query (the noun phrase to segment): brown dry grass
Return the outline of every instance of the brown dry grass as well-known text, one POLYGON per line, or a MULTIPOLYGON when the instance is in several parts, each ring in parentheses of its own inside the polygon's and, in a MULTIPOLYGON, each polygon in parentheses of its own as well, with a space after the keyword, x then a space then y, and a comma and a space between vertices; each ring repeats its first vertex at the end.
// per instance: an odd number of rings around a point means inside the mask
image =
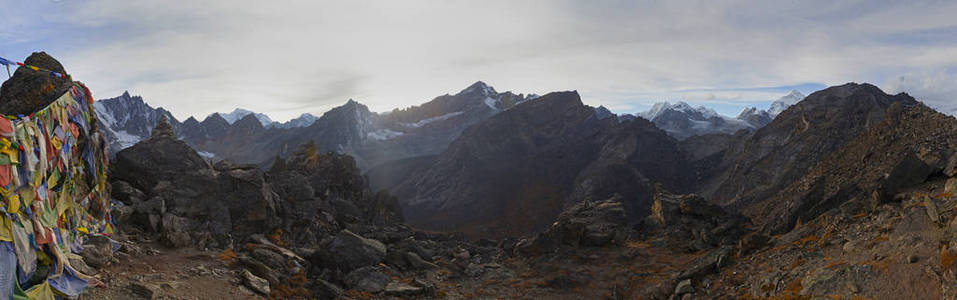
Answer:
POLYGON ((231 249, 228 249, 219 254, 219 259, 231 265, 235 263, 237 258, 237 254, 231 249))
POLYGON ((939 257, 940 269, 947 272, 952 271, 954 264, 955 260, 957 260, 957 254, 956 254, 948 249, 946 247, 941 247, 939 257))

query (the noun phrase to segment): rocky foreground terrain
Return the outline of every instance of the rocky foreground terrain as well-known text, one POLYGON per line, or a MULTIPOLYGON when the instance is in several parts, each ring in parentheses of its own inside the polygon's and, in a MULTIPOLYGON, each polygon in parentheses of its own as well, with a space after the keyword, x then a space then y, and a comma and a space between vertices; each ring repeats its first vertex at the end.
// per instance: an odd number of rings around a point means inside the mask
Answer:
MULTIPOLYGON (((412 298, 468 299, 475 298, 574 299, 769 298, 892 298, 949 299, 957 297, 957 220, 957 183, 949 157, 927 166, 936 172, 885 200, 851 199, 779 235, 763 230, 745 216, 719 207, 696 195, 674 195, 658 184, 648 216, 636 223, 629 221, 620 197, 579 203, 564 210, 555 222, 541 233, 520 239, 474 240, 461 235, 420 232, 403 224, 394 197, 371 192, 348 156, 316 153, 314 146, 306 145, 295 155, 265 172, 250 166, 204 163, 183 143, 161 128, 154 137, 118 154, 113 177, 114 195, 127 205, 117 207, 124 232, 116 237, 121 249, 97 265, 106 288, 90 289, 88 299, 115 298, 205 299, 225 295, 235 298, 401 299, 412 298), (154 160, 171 162, 123 172, 136 155, 155 155, 154 160), (227 207, 216 206, 225 196, 234 204, 227 207), (175 196, 167 196, 172 185, 177 187, 175 196), (225 235, 216 228, 230 228, 225 235)), ((907 120, 915 127, 927 126, 919 121, 937 122, 939 130, 928 131, 933 135, 947 135, 955 122, 920 105, 905 110, 890 110, 885 122, 850 144, 858 144, 912 128, 895 122, 907 120)), ((832 169, 838 173, 847 162, 832 169)))

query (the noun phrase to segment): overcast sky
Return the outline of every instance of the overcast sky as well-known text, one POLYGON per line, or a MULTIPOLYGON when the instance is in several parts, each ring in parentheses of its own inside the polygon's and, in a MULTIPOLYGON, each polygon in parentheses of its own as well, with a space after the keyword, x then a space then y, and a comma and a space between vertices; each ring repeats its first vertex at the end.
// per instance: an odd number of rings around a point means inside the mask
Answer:
POLYGON ((671 1, 356 1, 272 1, 0 0, 0 56, 21 62, 33 51, 43 50, 58 58, 75 78, 89 84, 98 98, 114 97, 126 90, 143 96, 150 105, 166 107, 181 119, 240 107, 265 113, 279 121, 307 112, 319 114, 352 98, 379 112, 419 104, 446 93, 454 93, 481 79, 501 91, 541 94, 559 90, 578 90, 586 104, 603 105, 619 113, 646 110, 653 102, 681 100, 712 107, 732 116, 746 106, 764 107, 793 88, 806 93, 828 86, 850 82, 871 82, 892 93, 905 91, 933 106, 957 107, 957 1, 671 1))

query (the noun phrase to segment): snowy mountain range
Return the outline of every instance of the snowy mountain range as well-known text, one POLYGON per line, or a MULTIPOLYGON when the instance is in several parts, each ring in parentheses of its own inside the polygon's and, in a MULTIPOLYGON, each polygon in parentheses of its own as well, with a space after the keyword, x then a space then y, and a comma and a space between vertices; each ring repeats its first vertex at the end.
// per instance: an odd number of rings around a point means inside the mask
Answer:
POLYGON ((308 113, 303 113, 298 117, 282 123, 276 122, 272 122, 271 126, 280 128, 284 128, 305 127, 310 125, 320 118, 308 113))
POLYGON ((636 113, 637 116, 651 121, 658 127, 677 139, 682 140, 692 136, 716 133, 733 134, 740 130, 755 130, 768 124, 779 114, 790 106, 802 100, 805 96, 799 92, 793 91, 775 101, 768 110, 761 110, 754 107, 747 107, 735 118, 719 115, 715 110, 702 106, 694 107, 682 101, 676 103, 664 102, 659 102, 647 111, 636 113))
MULTIPOLYGON (((307 113, 283 123, 273 121, 264 114, 238 108, 229 113, 213 113, 201 121, 191 117, 181 122, 163 108, 153 108, 143 101, 142 97, 125 93, 118 97, 100 100, 94 104, 114 153, 150 136, 150 132, 160 118, 167 118, 178 136, 209 158, 228 159, 239 162, 267 165, 277 156, 286 156, 304 141, 313 140, 324 150, 345 153, 354 156, 361 168, 367 168, 386 162, 437 154, 441 153, 468 127, 539 96, 532 94, 526 95, 509 92, 498 93, 493 87, 479 81, 455 94, 446 94, 419 105, 382 113, 371 112, 366 106, 352 99, 318 117, 307 113)), ((715 110, 702 106, 694 107, 684 102, 655 104, 650 110, 633 115, 617 115, 602 106, 592 108, 594 117, 600 120, 613 117, 622 123, 638 117, 647 119, 672 136, 680 140, 691 136, 718 133, 732 134, 740 130, 753 130, 768 124, 779 112, 804 98, 800 93, 794 91, 772 103, 770 111, 748 108, 735 118, 720 115, 715 110)))
POLYGON ((256 113, 245 109, 237 108, 229 113, 216 113, 223 117, 230 125, 241 119, 247 115, 252 114, 260 121, 263 126, 268 126, 274 122, 266 115, 261 113, 256 113))
POLYGON ((142 98, 125 93, 119 97, 97 101, 95 107, 111 144, 111 153, 116 152, 150 136, 150 131, 161 117, 167 118, 178 136, 206 156, 248 163, 268 164, 277 156, 285 156, 306 140, 313 140, 325 151, 334 151, 353 155, 361 167, 368 167, 382 162, 439 153, 469 126, 538 96, 499 92, 481 81, 453 95, 447 94, 420 105, 379 114, 371 111, 364 105, 351 99, 344 104, 325 113, 320 118, 306 112, 299 117, 283 123, 275 122, 263 114, 243 109, 237 109, 229 113, 213 113, 201 121, 191 117, 181 122, 164 109, 150 107, 142 98))

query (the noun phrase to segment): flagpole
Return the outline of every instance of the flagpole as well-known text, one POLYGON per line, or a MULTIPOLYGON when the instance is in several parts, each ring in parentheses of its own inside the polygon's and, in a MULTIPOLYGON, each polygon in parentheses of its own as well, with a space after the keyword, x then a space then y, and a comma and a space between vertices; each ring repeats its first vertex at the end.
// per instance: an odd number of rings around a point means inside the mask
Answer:
MULTIPOLYGON (((6 68, 6 70, 8 74, 8 78, 11 78, 12 76, 10 70, 10 68, 8 64, 4 64, 4 65, 6 68)), ((5 56, 4 54, 3 56, 5 56)))

